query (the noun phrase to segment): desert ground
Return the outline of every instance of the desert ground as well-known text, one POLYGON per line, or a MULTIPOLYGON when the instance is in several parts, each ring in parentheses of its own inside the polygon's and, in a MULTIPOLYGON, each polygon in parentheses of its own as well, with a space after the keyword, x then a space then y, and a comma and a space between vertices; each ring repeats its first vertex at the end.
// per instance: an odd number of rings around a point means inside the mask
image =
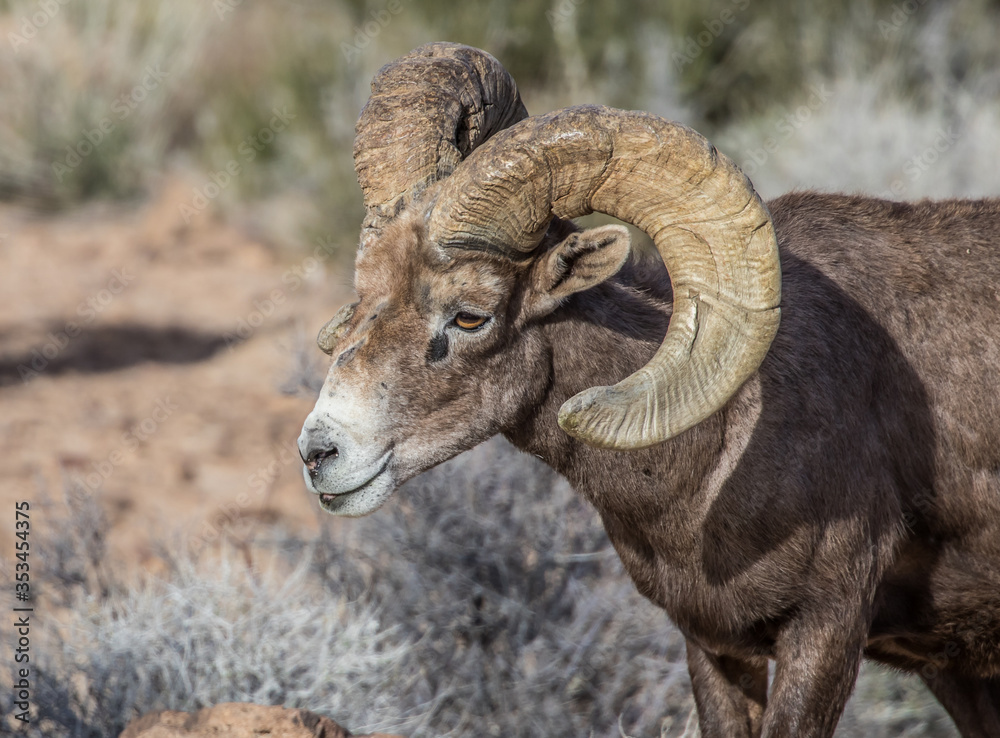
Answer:
MULTIPOLYGON (((139 208, 92 207, 54 218, 11 205, 0 208, 0 243, 5 259, 0 281, 4 302, 0 339, 0 441, 5 451, 0 464, 2 509, 12 511, 15 500, 61 502, 64 495, 92 495, 105 508, 111 526, 108 544, 115 557, 142 566, 156 565, 149 541, 173 535, 211 540, 247 528, 246 521, 279 522, 302 529, 315 529, 316 507, 305 490, 294 442, 313 401, 300 382, 322 376, 314 336, 319 327, 351 295, 349 266, 330 258, 280 254, 237 226, 223 224, 208 214, 185 225, 178 206, 191 191, 177 182, 139 208)), ((0 551, 13 551, 13 525, 0 527, 0 551)), ((32 527, 47 527, 43 508, 32 517, 32 527)))

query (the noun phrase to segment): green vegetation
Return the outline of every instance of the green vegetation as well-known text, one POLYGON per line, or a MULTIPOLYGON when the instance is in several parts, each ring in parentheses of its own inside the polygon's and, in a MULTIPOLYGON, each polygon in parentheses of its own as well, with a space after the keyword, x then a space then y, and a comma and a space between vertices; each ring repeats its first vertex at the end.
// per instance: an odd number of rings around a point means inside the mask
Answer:
MULTIPOLYGON (((281 0, 147 1, 103 0, 42 4, 35 0, 6 0, 0 6, 0 198, 25 200, 41 208, 66 207, 92 198, 135 199, 155 191, 166 176, 182 175, 213 193, 228 165, 239 169, 209 203, 224 213, 274 201, 299 222, 288 240, 306 244, 317 232, 342 234, 344 248, 353 247, 361 207, 350 155, 353 127, 375 69, 426 40, 451 39, 487 48, 504 62, 520 82, 531 111, 593 101, 629 108, 642 108, 677 118, 724 142, 740 141, 747 150, 788 110, 794 110, 816 85, 858 78, 877 91, 872 100, 899 99, 906 110, 945 110, 963 88, 976 92, 976 105, 995 98, 999 50, 992 36, 999 13, 996 2, 965 0, 942 7, 919 1, 859 0, 849 3, 793 3, 786 0, 723 0, 658 3, 647 0, 494 0, 485 4, 452 4, 437 0, 281 0), (295 117, 280 132, 269 129, 276 109, 295 117)), ((849 109, 856 130, 880 113, 874 103, 868 110, 849 109)), ((975 111, 949 110, 952 119, 975 111)), ((824 186, 822 171, 812 184, 824 186)))

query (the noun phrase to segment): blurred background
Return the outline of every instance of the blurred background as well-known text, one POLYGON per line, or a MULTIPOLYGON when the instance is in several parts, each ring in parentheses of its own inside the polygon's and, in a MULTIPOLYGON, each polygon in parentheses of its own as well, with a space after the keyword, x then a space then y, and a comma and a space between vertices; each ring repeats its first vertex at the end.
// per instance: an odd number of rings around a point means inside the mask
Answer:
MULTIPOLYGON (((996 195, 1000 190, 1000 3, 983 0, 860 0, 838 3, 779 0, 503 0, 454 4, 436 0, 0 0, 0 442, 1 504, 11 522, 0 524, 0 570, 6 591, 13 591, 13 501, 31 502, 32 586, 41 625, 32 633, 34 735, 116 736, 130 718, 152 709, 194 709, 230 699, 308 707, 359 731, 381 729, 410 735, 691 736, 692 707, 680 639, 661 613, 640 599, 622 572, 594 515, 557 476, 497 440, 415 480, 378 514, 358 522, 322 518, 303 488, 294 441, 326 370, 313 336, 351 293, 352 259, 363 209, 350 155, 355 122, 377 68, 426 41, 451 40, 486 48, 513 72, 531 114, 588 101, 647 110, 690 124, 742 166, 766 199, 797 188, 869 193, 892 199, 996 195)), ((954 728, 916 680, 866 666, 839 736, 953 736, 954 728)), ((0 673, 0 712, 10 721, 9 669, 0 673)), ((14 634, 6 618, 0 628, 5 650, 14 634)))

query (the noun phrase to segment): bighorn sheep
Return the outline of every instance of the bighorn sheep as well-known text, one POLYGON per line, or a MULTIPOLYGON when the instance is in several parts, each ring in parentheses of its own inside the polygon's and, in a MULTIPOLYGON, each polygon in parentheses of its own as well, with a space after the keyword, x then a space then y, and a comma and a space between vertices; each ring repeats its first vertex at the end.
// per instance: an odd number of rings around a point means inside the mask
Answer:
POLYGON ((374 512, 403 481, 499 433, 557 469, 597 508, 612 542, 639 590, 668 613, 687 639, 688 663, 703 736, 831 736, 852 689, 862 655, 920 674, 967 738, 1000 737, 1000 200, 900 203, 850 196, 800 192, 763 204, 742 172, 697 133, 649 114, 586 105, 529 118, 508 73, 485 52, 452 44, 430 44, 380 70, 358 125, 354 157, 367 208, 356 266, 358 302, 344 308, 320 333, 319 344, 335 360, 299 440, 307 484, 325 510, 345 516, 374 512), (630 260, 629 234, 617 225, 579 232, 569 219, 594 211, 608 212, 651 235, 667 269, 630 260), (768 695, 768 660, 776 667, 768 695))

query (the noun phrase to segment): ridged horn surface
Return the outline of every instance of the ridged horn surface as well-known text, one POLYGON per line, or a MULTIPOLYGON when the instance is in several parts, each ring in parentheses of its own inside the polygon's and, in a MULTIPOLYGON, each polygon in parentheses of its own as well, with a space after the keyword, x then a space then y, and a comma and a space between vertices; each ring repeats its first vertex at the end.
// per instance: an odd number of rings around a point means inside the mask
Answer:
POLYGON ((697 132, 650 114, 583 105, 528 119, 490 139, 468 158, 436 192, 428 225, 430 238, 441 246, 493 250, 521 259, 534 250, 551 217, 575 218, 598 210, 639 227, 651 236, 667 268, 674 291, 673 313, 664 341, 648 364, 613 386, 593 387, 568 399, 559 412, 559 424, 565 431, 594 446, 622 449, 644 448, 675 436, 718 411, 760 365, 776 332, 780 315, 780 262, 771 217, 744 173, 697 132))
POLYGON ((362 227, 362 246, 375 236, 383 225, 431 184, 449 175, 465 157, 490 136, 528 116, 513 79, 494 57, 478 49, 454 43, 438 42, 424 45, 383 67, 372 80, 371 95, 357 122, 354 149, 355 168, 363 192, 366 214, 362 227))

